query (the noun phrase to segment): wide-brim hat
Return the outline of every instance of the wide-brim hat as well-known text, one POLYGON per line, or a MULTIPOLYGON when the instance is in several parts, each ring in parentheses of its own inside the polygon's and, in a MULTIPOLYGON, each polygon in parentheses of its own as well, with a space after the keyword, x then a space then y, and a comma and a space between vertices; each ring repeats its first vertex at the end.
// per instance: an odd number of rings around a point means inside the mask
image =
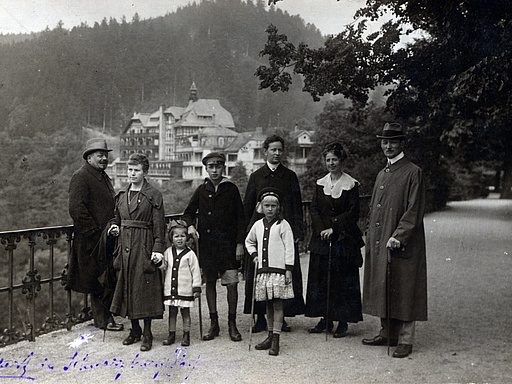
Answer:
POLYGON ((226 159, 225 155, 221 152, 211 152, 205 156, 202 160, 203 165, 205 165, 205 166, 209 163, 221 164, 225 164, 226 160, 226 159))
POLYGON ((281 203, 283 195, 282 193, 279 189, 271 187, 266 187, 261 190, 258 195, 258 201, 261 202, 265 197, 270 196, 277 198, 280 203, 281 203))
POLYGON ((404 128, 403 128, 401 124, 397 123, 386 123, 384 126, 382 135, 377 135, 375 136, 379 139, 402 139, 406 137, 404 128))
POLYGON ((93 152, 98 151, 104 151, 108 152, 112 151, 112 149, 108 149, 107 142, 105 139, 99 138, 92 138, 87 141, 85 150, 83 153, 83 157, 86 161, 88 155, 93 152))

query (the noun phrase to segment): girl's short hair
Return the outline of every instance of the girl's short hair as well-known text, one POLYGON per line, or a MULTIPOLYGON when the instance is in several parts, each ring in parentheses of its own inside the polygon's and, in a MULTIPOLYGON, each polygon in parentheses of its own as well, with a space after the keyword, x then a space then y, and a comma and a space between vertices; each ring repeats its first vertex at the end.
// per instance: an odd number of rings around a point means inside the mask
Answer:
POLYGON ((261 214, 263 213, 262 206, 264 202, 264 201, 268 200, 277 203, 278 207, 279 207, 278 211, 279 213, 280 207, 280 201, 277 196, 271 195, 267 195, 262 198, 260 202, 257 203, 256 208, 256 212, 261 214))
POLYGON ((187 232, 188 232, 188 228, 186 222, 183 220, 172 220, 169 225, 168 228, 168 232, 169 240, 172 244, 172 238, 173 234, 176 229, 183 229, 187 232))
POLYGON ((138 153, 135 153, 131 154, 127 163, 129 165, 142 165, 142 169, 145 173, 148 172, 149 168, 149 159, 144 154, 138 153))
POLYGON ((348 157, 347 153, 346 152, 341 144, 337 142, 333 142, 325 146, 324 151, 323 149, 322 155, 324 159, 325 160, 327 153, 331 153, 335 156, 342 162, 348 157))

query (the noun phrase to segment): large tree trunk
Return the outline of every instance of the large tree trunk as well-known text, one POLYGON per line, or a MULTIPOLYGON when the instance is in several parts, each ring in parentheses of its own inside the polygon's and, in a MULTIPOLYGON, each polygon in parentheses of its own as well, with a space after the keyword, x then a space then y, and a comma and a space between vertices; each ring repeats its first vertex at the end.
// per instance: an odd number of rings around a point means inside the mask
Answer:
POLYGON ((503 166, 503 171, 504 171, 502 179, 502 192, 500 198, 503 199, 512 199, 512 158, 510 154, 506 154, 503 166))

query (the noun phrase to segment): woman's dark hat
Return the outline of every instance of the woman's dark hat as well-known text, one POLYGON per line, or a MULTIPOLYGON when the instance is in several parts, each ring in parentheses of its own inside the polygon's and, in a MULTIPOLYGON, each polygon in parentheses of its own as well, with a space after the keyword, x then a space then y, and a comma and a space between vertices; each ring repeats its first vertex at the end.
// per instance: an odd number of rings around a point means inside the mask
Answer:
POLYGON ((225 164, 226 159, 224 154, 220 152, 212 152, 208 154, 202 159, 203 166, 204 164, 205 166, 209 163, 216 164, 225 164))
POLYGON ((87 156, 91 153, 97 151, 104 151, 108 152, 112 151, 112 149, 108 149, 106 140, 101 138, 92 138, 87 141, 85 150, 83 153, 83 157, 86 161, 87 160, 87 156))
POLYGON ((404 128, 403 128, 401 124, 397 123, 386 123, 384 126, 382 135, 377 135, 375 136, 379 139, 402 139, 406 137, 404 128))
POLYGON ((258 197, 258 201, 261 202, 264 198, 268 196, 272 196, 278 199, 278 200, 281 204, 282 198, 282 193, 279 189, 270 187, 266 187, 268 188, 263 188, 259 193, 258 197))

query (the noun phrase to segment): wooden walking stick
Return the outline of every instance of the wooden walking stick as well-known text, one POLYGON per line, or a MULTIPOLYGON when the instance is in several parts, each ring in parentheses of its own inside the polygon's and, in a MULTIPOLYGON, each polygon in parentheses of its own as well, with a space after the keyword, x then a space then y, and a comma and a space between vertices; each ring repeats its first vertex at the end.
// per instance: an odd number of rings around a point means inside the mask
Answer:
POLYGON ((388 247, 387 252, 386 277, 386 294, 387 296, 386 301, 387 335, 387 351, 388 357, 390 354, 390 345, 391 331, 390 324, 391 326, 390 317, 390 303, 391 293, 390 295, 391 287, 391 251, 388 247))
POLYGON ((201 292, 198 297, 198 302, 199 320, 200 336, 200 340, 204 339, 203 338, 203 334, 202 317, 202 313, 201 296, 201 292))
MULTIPOLYGON (((200 340, 204 339, 203 338, 203 334, 202 317, 202 309, 201 296, 201 292, 198 297, 198 304, 199 320, 200 336, 200 340)), ((197 257, 199 260, 199 245, 197 236, 194 236, 194 242, 196 250, 197 257)))
POLYGON ((332 240, 333 239, 329 238, 329 244, 328 261, 327 282, 327 291, 326 310, 326 314, 325 318, 326 322, 326 341, 328 340, 329 326, 329 313, 330 291, 331 272, 332 258, 332 240))
POLYGON ((252 331, 254 324, 255 326, 254 317, 255 297, 256 280, 257 274, 257 266, 255 261, 253 261, 254 267, 253 288, 252 292, 251 311, 250 331, 249 348, 249 352, 251 349, 253 332, 252 331))

